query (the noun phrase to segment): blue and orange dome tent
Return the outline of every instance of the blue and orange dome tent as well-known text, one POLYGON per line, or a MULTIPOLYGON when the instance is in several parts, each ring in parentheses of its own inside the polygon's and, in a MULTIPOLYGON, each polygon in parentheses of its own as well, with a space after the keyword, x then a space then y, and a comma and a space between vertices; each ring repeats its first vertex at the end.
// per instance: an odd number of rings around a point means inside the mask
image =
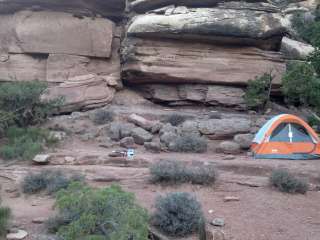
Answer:
POLYGON ((318 136, 314 130, 303 120, 295 115, 287 114, 282 114, 274 117, 264 124, 255 136, 251 146, 251 150, 256 158, 283 159, 313 159, 320 158, 320 141, 318 136))

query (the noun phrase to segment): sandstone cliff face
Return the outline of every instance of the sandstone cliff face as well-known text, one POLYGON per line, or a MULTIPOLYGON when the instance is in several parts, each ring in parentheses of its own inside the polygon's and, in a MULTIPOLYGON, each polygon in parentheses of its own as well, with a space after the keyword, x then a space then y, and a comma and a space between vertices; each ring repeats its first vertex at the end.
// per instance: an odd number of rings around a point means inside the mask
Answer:
POLYGON ((303 59, 305 52, 313 49, 291 42, 283 36, 290 34, 290 13, 310 5, 302 3, 297 6, 284 9, 269 3, 258 1, 180 0, 130 0, 127 5, 124 0, 71 0, 67 1, 57 0, 0 0, 0 81, 23 81, 36 80, 49 82, 51 97, 61 95, 65 97, 64 111, 81 110, 105 105, 111 102, 116 91, 122 88, 122 83, 136 89, 145 97, 153 101, 171 105, 200 104, 245 109, 243 97, 248 80, 269 72, 274 75, 273 88, 278 90, 281 85, 281 77, 286 67, 285 59, 303 59), (128 23, 125 23, 125 11, 130 17, 128 23))

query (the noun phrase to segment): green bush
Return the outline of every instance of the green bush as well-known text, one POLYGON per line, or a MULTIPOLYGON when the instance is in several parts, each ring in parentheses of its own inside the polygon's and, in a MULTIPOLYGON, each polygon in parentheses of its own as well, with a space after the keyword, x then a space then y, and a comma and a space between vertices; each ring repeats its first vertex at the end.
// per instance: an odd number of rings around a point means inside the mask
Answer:
POLYGON ((249 109, 259 109, 264 108, 265 105, 269 99, 269 95, 270 87, 273 78, 271 74, 266 73, 259 77, 255 77, 255 79, 254 80, 250 80, 249 79, 248 84, 244 97, 246 104, 249 109))
POLYGON ((30 160, 34 158, 34 156, 44 150, 44 147, 48 147, 52 146, 58 142, 50 136, 48 131, 43 129, 37 128, 25 128, 11 127, 6 130, 5 136, 7 142, 0 147, 0 155, 3 159, 8 160, 14 159, 23 160, 30 160))
POLYGON ((155 183, 157 182, 178 183, 182 183, 189 182, 193 184, 199 184, 203 185, 215 183, 217 176, 216 170, 211 166, 188 166, 181 162, 174 160, 164 160, 153 164, 149 168, 151 176, 151 181, 155 183))
POLYGON ((203 215, 200 203, 196 199, 196 198, 188 193, 174 192, 175 193, 170 193, 163 197, 159 196, 156 200, 155 208, 155 212, 152 218, 152 223, 163 232, 169 235, 183 237, 195 232, 198 231, 199 226, 199 222, 203 215))
POLYGON ((282 90, 286 99, 288 103, 292 104, 299 105, 309 106, 313 108, 318 112, 320 109, 320 77, 316 73, 312 65, 306 62, 304 63, 295 63, 288 66, 288 69, 282 80, 282 90))
POLYGON ((1 204, 1 200, 0 203, 0 238, 6 235, 8 224, 8 223, 11 213, 10 209, 6 207, 2 207, 1 204))
POLYGON ((181 152, 198 153, 202 153, 207 151, 207 142, 205 139, 198 136, 192 135, 182 135, 184 136, 180 136, 168 146, 171 151, 177 152, 181 152))
POLYGON ((96 111, 95 110, 92 121, 97 125, 100 125, 108 123, 113 121, 114 117, 114 112, 110 111, 111 110, 100 109, 96 111))
POLYGON ((300 179, 299 179, 292 174, 290 173, 286 170, 282 169, 277 169, 279 170, 274 170, 271 175, 270 180, 271 185, 283 192, 292 193, 298 193, 305 194, 308 190, 308 183, 300 179))
POLYGON ((29 194, 34 194, 45 190, 48 194, 52 194, 58 192, 59 190, 67 188, 71 183, 75 181, 79 181, 81 182, 83 181, 83 177, 79 175, 74 175, 70 177, 68 177, 60 171, 44 171, 35 174, 31 174, 27 176, 23 179, 22 186, 23 192, 29 194))
POLYGON ((62 102, 62 99, 55 99, 46 101, 41 99, 42 94, 46 91, 47 87, 46 83, 34 81, 32 82, 20 82, 4 83, 0 84, 0 122, 2 122, 2 127, 8 127, 14 124, 21 127, 25 127, 31 125, 43 122, 46 118, 52 114, 56 108, 60 106, 62 102))
POLYGON ((186 116, 174 113, 175 114, 170 114, 170 115, 166 117, 165 121, 166 123, 170 123, 173 126, 177 126, 181 124, 187 120, 187 117, 186 116))
POLYGON ((106 239, 111 240, 148 239, 148 216, 146 210, 137 205, 133 194, 124 191, 118 186, 113 186, 102 189, 95 189, 85 186, 78 182, 74 182, 66 189, 59 191, 57 195, 56 206, 59 211, 58 215, 54 222, 58 236, 65 240, 84 239, 106 239))

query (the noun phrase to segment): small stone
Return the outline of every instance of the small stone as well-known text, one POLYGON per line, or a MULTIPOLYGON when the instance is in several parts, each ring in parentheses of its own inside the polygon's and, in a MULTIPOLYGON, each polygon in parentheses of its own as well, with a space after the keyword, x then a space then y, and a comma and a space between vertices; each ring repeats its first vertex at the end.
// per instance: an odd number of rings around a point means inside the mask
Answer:
POLYGON ((151 133, 154 134, 158 133, 162 128, 163 127, 163 123, 159 122, 157 122, 152 126, 151 131, 151 133))
POLYGON ((223 157, 223 160, 234 160, 236 157, 233 155, 227 155, 223 157))
POLYGON ((70 164, 75 162, 76 158, 71 156, 66 156, 64 157, 65 163, 69 163, 70 164))
POLYGON ((47 221, 47 218, 44 218, 40 217, 38 218, 32 219, 32 223, 39 224, 41 224, 47 221))
POLYGON ((38 164, 48 164, 50 160, 51 156, 52 155, 46 154, 39 154, 35 156, 33 160, 33 162, 34 162, 38 164))
POLYGON ((62 131, 50 131, 49 136, 55 140, 62 141, 64 138, 65 140, 66 134, 66 133, 62 131))
POLYGON ((216 218, 210 223, 214 226, 218 226, 221 227, 225 225, 225 222, 223 218, 216 218))
POLYGON ((13 233, 11 233, 7 234, 6 238, 8 239, 6 240, 21 240, 27 237, 28 235, 29 234, 25 231, 23 230, 17 230, 17 232, 13 233))
POLYGON ((208 213, 212 214, 214 212, 211 208, 208 212, 208 213))
POLYGON ((150 131, 154 125, 155 123, 152 121, 148 120, 143 117, 136 114, 131 114, 130 116, 129 114, 128 121, 132 123, 133 123, 138 126, 146 130, 150 131))
POLYGON ((252 143, 252 141, 254 137, 254 135, 249 133, 247 134, 238 134, 234 136, 234 141, 239 144, 242 149, 249 149, 252 143))
POLYGON ((224 199, 224 203, 225 202, 240 201, 240 198, 233 196, 227 196, 225 197, 224 197, 223 201, 224 199))
POLYGON ((126 137, 120 140, 120 146, 126 148, 130 148, 134 147, 135 144, 134 141, 133 137, 126 137))

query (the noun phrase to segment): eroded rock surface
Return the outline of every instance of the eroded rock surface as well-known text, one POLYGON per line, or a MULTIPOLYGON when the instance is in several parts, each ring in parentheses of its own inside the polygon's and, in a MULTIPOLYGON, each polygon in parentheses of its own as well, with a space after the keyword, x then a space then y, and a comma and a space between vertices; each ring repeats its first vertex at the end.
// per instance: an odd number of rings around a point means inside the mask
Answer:
POLYGON ((249 79, 254 79, 255 76, 260 76, 267 72, 272 71, 275 77, 273 83, 280 86, 281 80, 281 76, 285 70, 285 63, 280 53, 268 51, 264 51, 254 47, 227 47, 205 44, 191 43, 179 41, 151 40, 143 40, 133 40, 129 41, 126 56, 126 61, 123 67, 124 78, 128 82, 136 84, 145 83, 172 83, 179 84, 192 83, 215 84, 238 85, 246 85, 249 79))

